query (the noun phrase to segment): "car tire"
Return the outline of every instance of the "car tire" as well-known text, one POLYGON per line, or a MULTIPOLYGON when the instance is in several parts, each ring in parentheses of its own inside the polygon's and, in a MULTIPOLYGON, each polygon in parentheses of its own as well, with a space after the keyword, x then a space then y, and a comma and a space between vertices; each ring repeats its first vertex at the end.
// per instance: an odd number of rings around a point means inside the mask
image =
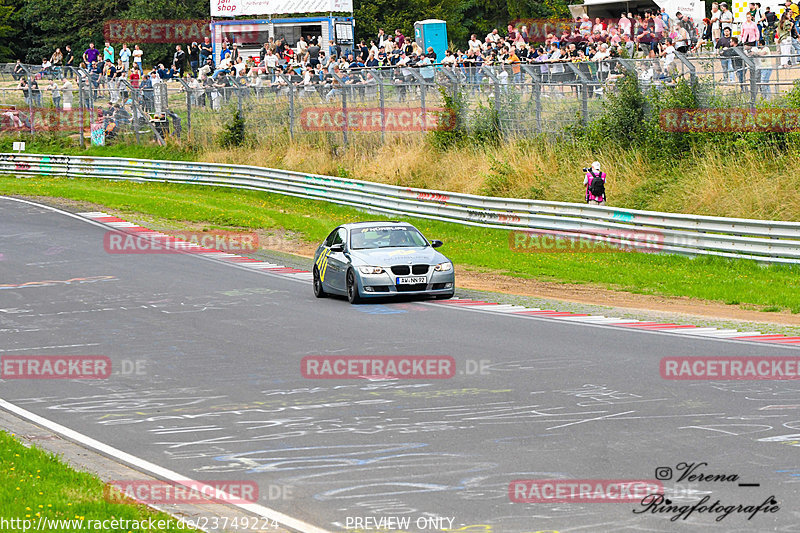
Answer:
POLYGON ((354 273, 352 269, 347 271, 346 279, 347 295, 348 301, 352 304, 357 304, 362 302, 362 298, 359 294, 357 281, 354 273))
POLYGON ((323 298, 327 297, 327 293, 324 290, 317 267, 315 266, 313 270, 313 290, 315 298, 323 298))

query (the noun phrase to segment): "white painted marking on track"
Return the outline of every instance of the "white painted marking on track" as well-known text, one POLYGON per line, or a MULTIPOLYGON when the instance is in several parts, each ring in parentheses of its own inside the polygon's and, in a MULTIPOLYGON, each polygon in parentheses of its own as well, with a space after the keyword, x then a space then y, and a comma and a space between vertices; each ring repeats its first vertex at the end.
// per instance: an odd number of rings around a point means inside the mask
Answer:
MULTIPOLYGON (((149 473, 158 478, 188 486, 199 486, 208 488, 210 493, 218 494, 220 499, 224 501, 236 500, 233 496, 220 491, 199 481, 183 476, 178 473, 137 457, 133 455, 110 446, 90 437, 17 406, 0 398, 0 407, 33 423, 42 426, 86 447, 90 448, 128 464, 144 472, 149 473)), ((256 503, 246 503, 242 504, 230 503, 232 505, 270 520, 297 530, 303 533, 331 533, 331 532, 256 503)))

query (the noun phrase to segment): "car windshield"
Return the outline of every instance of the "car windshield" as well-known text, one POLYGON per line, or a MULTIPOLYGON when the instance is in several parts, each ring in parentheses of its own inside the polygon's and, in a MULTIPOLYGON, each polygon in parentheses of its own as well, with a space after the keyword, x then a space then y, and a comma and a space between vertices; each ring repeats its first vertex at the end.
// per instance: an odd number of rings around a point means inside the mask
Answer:
POLYGON ((377 227, 354 228, 351 232, 351 249, 369 249, 399 247, 422 247, 427 246, 427 242, 424 238, 415 228, 407 226, 381 226, 377 227))

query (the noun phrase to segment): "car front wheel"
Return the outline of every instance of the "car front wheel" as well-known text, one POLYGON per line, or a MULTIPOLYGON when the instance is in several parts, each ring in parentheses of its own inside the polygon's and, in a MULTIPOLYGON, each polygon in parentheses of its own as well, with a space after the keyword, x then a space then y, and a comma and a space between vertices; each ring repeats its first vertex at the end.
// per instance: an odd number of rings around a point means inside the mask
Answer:
POLYGON ((354 274, 353 270, 348 270, 346 279, 347 295, 348 301, 352 304, 359 304, 362 300, 361 296, 359 295, 357 281, 354 274))

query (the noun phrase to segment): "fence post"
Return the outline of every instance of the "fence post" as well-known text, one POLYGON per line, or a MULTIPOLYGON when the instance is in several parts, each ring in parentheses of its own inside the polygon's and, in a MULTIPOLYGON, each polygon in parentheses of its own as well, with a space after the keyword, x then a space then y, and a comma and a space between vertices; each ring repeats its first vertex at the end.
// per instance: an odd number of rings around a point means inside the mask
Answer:
POLYGON ((79 101, 78 105, 80 106, 80 144, 82 149, 85 149, 86 147, 84 132, 85 116, 84 94, 83 85, 83 77, 79 74, 76 76, 77 80, 79 101))
POLYGON ((187 138, 191 133, 191 108, 192 110, 191 101, 191 97, 194 91, 183 78, 178 78, 186 93, 187 124, 187 138))
POLYGON ((346 148, 348 145, 348 124, 347 101, 347 87, 343 85, 342 88, 342 100, 343 122, 343 143, 346 148))
MULTIPOLYGON (((25 72, 27 84, 28 100, 29 113, 30 127, 30 134, 33 136, 35 133, 35 125, 34 127, 35 118, 33 108, 33 95, 31 85, 32 80, 35 79, 31 75, 30 70, 24 65, 21 66, 25 72)), ((41 96, 41 87, 38 92, 41 96)))

